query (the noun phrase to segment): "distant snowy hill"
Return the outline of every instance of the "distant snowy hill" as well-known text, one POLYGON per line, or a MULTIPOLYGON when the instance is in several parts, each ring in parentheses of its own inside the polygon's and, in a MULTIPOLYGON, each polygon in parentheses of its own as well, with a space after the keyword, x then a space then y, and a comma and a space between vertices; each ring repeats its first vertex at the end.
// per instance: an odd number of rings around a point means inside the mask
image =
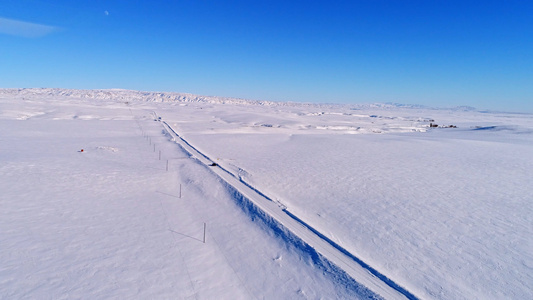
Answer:
POLYGON ((206 96, 202 96, 184 93, 162 92, 148 92, 128 90, 118 89, 96 90, 82 90, 70 89, 48 88, 25 88, 21 89, 0 89, 0 96, 11 96, 26 97, 30 98, 35 97, 41 98, 46 97, 67 97, 84 99, 105 100, 128 101, 161 102, 193 102, 216 103, 246 104, 251 103, 265 105, 272 104, 272 102, 260 101, 254 101, 235 98, 220 97, 206 96))
MULTIPOLYGON (((421 105, 411 104, 389 103, 365 103, 351 104, 317 103, 283 102, 252 100, 228 97, 206 96, 185 93, 167 92, 150 92, 118 89, 85 90, 52 88, 12 88, 8 89, 0 89, 0 97, 45 98, 51 98, 64 97, 85 99, 102 100, 149 102, 171 102, 194 103, 227 104, 253 105, 270 106, 287 106, 308 107, 308 106, 329 108, 342 106, 354 109, 366 109, 370 108, 391 109, 403 108, 412 109, 436 109, 421 105)), ((462 106, 451 109, 465 111, 476 111, 473 107, 462 106)))

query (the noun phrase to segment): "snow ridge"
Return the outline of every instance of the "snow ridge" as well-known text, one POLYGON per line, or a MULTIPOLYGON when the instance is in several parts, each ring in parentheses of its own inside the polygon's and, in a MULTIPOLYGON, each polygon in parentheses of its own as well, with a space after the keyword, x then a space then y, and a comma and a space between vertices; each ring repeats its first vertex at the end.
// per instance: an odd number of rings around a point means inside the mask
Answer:
POLYGON ((282 210, 291 217, 307 228, 314 233, 319 236, 347 256, 351 258, 372 274, 383 281, 388 285, 402 294, 408 299, 413 300, 417 300, 418 298, 404 288, 393 281, 354 255, 314 228, 307 223, 290 212, 286 209, 282 210))
MULTIPOLYGON (((290 245, 305 254, 305 257, 311 257, 314 265, 335 278, 337 283, 338 282, 360 295, 373 299, 382 297, 373 292, 367 287, 356 281, 363 278, 355 279, 344 269, 323 255, 303 238, 293 232, 294 228, 281 221, 284 217, 278 215, 277 218, 270 214, 274 211, 261 206, 262 204, 256 203, 257 199, 254 200, 255 195, 245 195, 238 187, 229 182, 235 180, 239 183, 269 202, 273 203, 273 200, 232 173, 216 163, 210 158, 194 147, 182 137, 165 121, 158 118, 154 111, 157 120, 159 120, 167 132, 175 135, 179 142, 174 139, 180 146, 184 145, 183 149, 191 155, 196 157, 199 163, 215 168, 210 171, 219 176, 220 182, 226 186, 236 202, 253 221, 259 220, 276 234, 290 245), (229 181, 228 176, 233 179, 229 181)), ((346 256, 349 259, 353 261, 361 268, 376 278, 389 289, 394 290, 393 294, 380 288, 384 292, 389 293, 387 297, 404 298, 414 300, 418 298, 390 279, 365 263, 349 252, 325 236, 293 214, 282 208, 279 212, 285 215, 313 233, 319 239, 346 256)), ((312 240, 317 238, 307 236, 312 240)), ((329 255, 335 255, 330 252, 329 255)))
MULTIPOLYGON (((251 220, 270 230, 273 234, 283 240, 291 248, 299 252, 305 258, 323 272, 332 278, 347 290, 353 292, 354 296, 363 297, 369 299, 383 299, 383 298, 355 280, 342 269, 331 262, 314 248, 288 229, 282 224, 259 207, 244 195, 235 187, 221 178, 218 180, 225 186, 235 202, 251 220)), ((164 128, 169 130, 184 143, 208 161, 212 161, 210 158, 198 150, 184 139, 165 121, 160 122, 165 125, 164 128)), ((241 180, 240 181, 264 197, 270 200, 267 196, 262 193, 241 180)), ((217 166, 229 175, 233 176, 235 175, 220 166, 217 166)), ((188 155, 194 156, 194 154, 188 152, 187 148, 181 148, 190 154, 188 155)), ((405 296, 409 299, 418 299, 415 297, 405 296)), ((285 210, 284 211, 294 218, 296 217, 285 210)), ((197 160, 197 164, 205 164, 201 161, 197 160)), ((218 174, 213 172, 214 176, 218 174)))
MULTIPOLYGON (((230 184, 222 180, 220 180, 226 187, 237 204, 251 220, 258 223, 272 231, 278 237, 287 243, 288 246, 300 252, 303 257, 309 260, 314 265, 323 272, 334 279, 338 283, 349 291, 352 291, 355 295, 369 299, 384 299, 350 277, 346 272, 331 262, 312 247, 273 218, 258 207, 250 200, 230 184)), ((408 297, 408 299, 417 299, 413 298, 408 297)))
MULTIPOLYGON (((409 300, 417 300, 418 298, 404 288, 363 261, 335 242, 289 211, 286 207, 282 206, 282 211, 314 233, 344 254, 354 260, 365 269, 388 285, 402 294, 409 300)), ((321 267, 324 260, 330 265, 329 261, 321 255, 313 248, 300 239, 294 234, 284 228, 283 225, 278 222, 271 217, 269 217, 263 221, 277 233, 278 229, 283 229, 286 233, 286 235, 291 235, 295 237, 281 235, 282 239, 292 245, 294 238, 298 238, 303 245, 305 245, 305 249, 309 248, 315 253, 315 257, 320 255, 322 262, 316 264, 321 267)), ((243 199, 238 199, 234 197, 237 202, 242 204, 247 201, 247 205, 255 206, 252 202, 236 190, 234 187, 227 183, 224 184, 228 187, 228 189, 234 190, 233 194, 243 199)), ((269 200, 274 202, 273 200, 262 192, 245 181, 241 178, 237 178, 241 182, 260 195, 269 200)), ((254 214, 250 215, 253 210, 242 207, 245 212, 254 220, 254 214)), ((229 171, 220 166, 219 166, 222 170, 235 177, 237 177, 229 171)), ((267 215, 259 209, 261 208, 255 208, 255 210, 260 211, 262 215, 267 215)), ((333 265, 334 267, 340 269, 335 272, 341 272, 345 273, 343 270, 333 265)), ((311 250, 307 250, 306 254, 311 250)))

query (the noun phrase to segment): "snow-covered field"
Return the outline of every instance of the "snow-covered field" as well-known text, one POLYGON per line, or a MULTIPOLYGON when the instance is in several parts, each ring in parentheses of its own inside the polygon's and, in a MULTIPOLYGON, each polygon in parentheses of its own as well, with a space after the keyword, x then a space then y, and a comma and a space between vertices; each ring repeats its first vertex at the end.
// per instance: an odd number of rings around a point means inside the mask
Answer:
POLYGON ((305 299, 334 299, 378 297, 281 235, 239 204, 234 193, 211 170, 192 158, 165 133, 161 122, 154 122, 154 112, 169 124, 187 142, 319 232, 415 296, 424 299, 531 299, 533 270, 533 114, 480 112, 470 108, 444 109, 390 105, 311 105, 287 103, 248 102, 236 99, 124 91, 42 90, 4 90, 0 92, 0 298, 86 298, 305 299), (430 128, 431 123, 458 128, 430 128), (207 228, 205 244, 203 240, 204 222, 207 228))

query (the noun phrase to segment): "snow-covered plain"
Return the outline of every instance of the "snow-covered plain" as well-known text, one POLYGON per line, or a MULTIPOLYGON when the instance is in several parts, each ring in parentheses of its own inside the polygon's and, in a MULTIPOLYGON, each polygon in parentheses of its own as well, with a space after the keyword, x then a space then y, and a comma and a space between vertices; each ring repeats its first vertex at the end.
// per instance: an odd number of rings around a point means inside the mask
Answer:
POLYGON ((0 220, 0 298, 164 298, 231 299, 356 298, 379 297, 370 291, 320 264, 308 253, 283 239, 267 225, 240 208, 229 189, 207 168, 199 164, 165 135, 160 122, 153 122, 154 111, 194 147, 330 239, 419 298, 428 299, 528 299, 533 293, 533 202, 533 119, 531 114, 482 112, 469 108, 444 109, 391 105, 319 105, 244 101, 236 99, 157 93, 31 89, 0 91, 0 180, 2 216, 0 220), (454 125, 458 128, 430 128, 428 124, 454 125), (207 225, 206 243, 202 243, 204 221, 207 225))

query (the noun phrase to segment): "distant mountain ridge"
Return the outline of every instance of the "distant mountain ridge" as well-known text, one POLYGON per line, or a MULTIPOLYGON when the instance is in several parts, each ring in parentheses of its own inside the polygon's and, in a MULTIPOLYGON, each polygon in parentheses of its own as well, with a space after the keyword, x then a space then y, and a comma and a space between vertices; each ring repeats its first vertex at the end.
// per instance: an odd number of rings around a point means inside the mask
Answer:
POLYGON ((185 93, 167 92, 149 92, 118 89, 106 89, 86 90, 51 88, 11 88, 9 89, 0 89, 0 96, 30 97, 67 97, 85 99, 105 100, 128 101, 161 102, 188 102, 219 103, 248 104, 252 103, 263 105, 271 105, 275 102, 263 101, 258 101, 226 97, 203 96, 185 93))
MULTIPOLYGON (((375 108, 386 109, 400 108, 413 109, 438 109, 422 105, 391 103, 369 103, 347 104, 323 103, 283 102, 253 100, 229 97, 205 96, 186 93, 168 92, 152 92, 118 89, 97 89, 91 90, 73 89, 51 88, 5 88, 0 90, 0 97, 32 98, 39 97, 63 97, 83 99, 106 100, 129 102, 169 102, 192 103, 227 104, 253 105, 272 106, 291 106, 336 107, 343 106, 355 109, 375 108)), ((472 111, 477 110, 473 107, 461 106, 454 108, 445 108, 447 109, 467 111, 472 111)))

